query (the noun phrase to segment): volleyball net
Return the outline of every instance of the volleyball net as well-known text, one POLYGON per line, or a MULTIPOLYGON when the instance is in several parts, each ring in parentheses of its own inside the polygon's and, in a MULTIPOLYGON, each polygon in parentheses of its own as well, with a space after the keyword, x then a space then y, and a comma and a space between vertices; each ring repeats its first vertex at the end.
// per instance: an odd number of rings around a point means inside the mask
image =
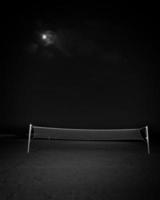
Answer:
POLYGON ((148 130, 148 126, 140 127, 142 128, 118 129, 85 129, 65 128, 48 127, 40 126, 36 126, 31 124, 29 125, 28 140, 27 153, 31 152, 30 151, 31 140, 35 139, 45 139, 62 140, 60 139, 67 140, 78 140, 99 141, 114 141, 112 140, 121 141, 144 141, 146 144, 147 149, 147 153, 150 154, 149 134, 148 130))

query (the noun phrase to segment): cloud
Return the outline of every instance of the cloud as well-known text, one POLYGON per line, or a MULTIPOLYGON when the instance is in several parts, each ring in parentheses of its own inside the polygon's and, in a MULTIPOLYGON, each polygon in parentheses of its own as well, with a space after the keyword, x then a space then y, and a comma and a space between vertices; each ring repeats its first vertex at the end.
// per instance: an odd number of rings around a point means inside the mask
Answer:
POLYGON ((30 46, 30 52, 35 53, 40 52, 45 55, 49 54, 49 57, 53 57, 53 58, 57 55, 68 57, 77 57, 75 56, 84 57, 89 57, 93 59, 99 59, 100 62, 108 63, 117 64, 123 61, 123 57, 121 53, 116 49, 117 43, 110 35, 110 26, 109 24, 94 22, 96 21, 89 21, 83 25, 72 27, 60 27, 54 30, 52 28, 44 30, 38 31, 36 29, 37 35, 37 39, 30 46), (105 27, 107 25, 108 29, 105 27))

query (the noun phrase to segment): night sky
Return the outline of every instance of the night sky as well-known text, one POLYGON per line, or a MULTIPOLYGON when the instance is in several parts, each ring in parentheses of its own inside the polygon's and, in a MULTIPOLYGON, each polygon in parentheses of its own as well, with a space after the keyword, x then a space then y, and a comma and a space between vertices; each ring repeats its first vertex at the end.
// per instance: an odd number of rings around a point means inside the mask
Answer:
POLYGON ((4 6, 4 13, 1 17, 2 20, 1 29, 2 36, 1 41, 3 52, 1 69, 2 73, 1 83, 2 91, 2 97, 1 112, 2 116, 1 125, 3 132, 16 132, 25 133, 29 123, 40 125, 58 126, 62 127, 107 128, 124 128, 142 126, 148 124, 153 131, 159 131, 158 117, 159 109, 159 79, 158 75, 159 67, 158 49, 159 45, 159 19, 157 5, 137 4, 133 5, 118 3, 94 4, 86 5, 79 3, 72 4, 59 2, 50 4, 43 2, 42 4, 22 5, 17 4, 4 6))

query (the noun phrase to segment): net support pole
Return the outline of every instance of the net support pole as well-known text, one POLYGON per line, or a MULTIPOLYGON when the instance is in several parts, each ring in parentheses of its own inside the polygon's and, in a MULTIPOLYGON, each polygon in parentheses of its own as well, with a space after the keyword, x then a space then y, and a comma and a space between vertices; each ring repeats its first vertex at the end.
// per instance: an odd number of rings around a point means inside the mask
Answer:
POLYGON ((28 140, 27 153, 29 153, 30 149, 31 136, 32 128, 32 124, 30 124, 29 127, 28 140))
POLYGON ((147 148, 148 156, 150 154, 150 150, 149 137, 148 126, 146 126, 145 128, 146 132, 145 130, 146 134, 146 136, 147 148))

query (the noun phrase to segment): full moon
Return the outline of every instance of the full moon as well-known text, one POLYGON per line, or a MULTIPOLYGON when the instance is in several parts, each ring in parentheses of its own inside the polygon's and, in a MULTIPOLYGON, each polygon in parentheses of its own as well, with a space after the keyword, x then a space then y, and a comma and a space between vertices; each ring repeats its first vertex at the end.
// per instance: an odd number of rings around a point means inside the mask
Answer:
POLYGON ((55 44, 56 37, 57 37, 55 32, 48 30, 46 32, 45 30, 42 34, 41 32, 40 35, 41 41, 42 41, 44 46, 47 46, 55 44))
POLYGON ((42 34, 42 39, 45 40, 47 39, 47 35, 46 34, 42 34))

